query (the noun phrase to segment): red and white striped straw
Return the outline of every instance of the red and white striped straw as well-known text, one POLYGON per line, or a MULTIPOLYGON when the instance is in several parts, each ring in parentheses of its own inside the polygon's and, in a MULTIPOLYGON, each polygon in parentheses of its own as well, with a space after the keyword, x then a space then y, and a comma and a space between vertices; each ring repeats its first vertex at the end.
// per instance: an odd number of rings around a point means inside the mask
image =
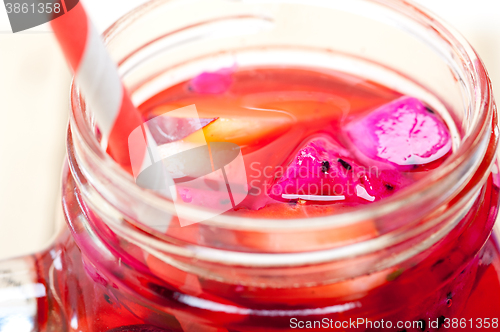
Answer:
MULTIPOLYGON (((86 103, 95 115, 96 122, 102 134, 101 142, 113 159, 136 178, 145 169, 159 160, 157 153, 156 144, 149 131, 143 124, 142 118, 139 112, 133 104, 119 76, 116 64, 111 59, 100 36, 85 11, 82 4, 78 2, 75 7, 63 15, 51 21, 51 25, 60 46, 75 76, 75 80, 84 95, 86 103), (129 143, 129 136, 135 129, 142 126, 143 138, 129 143)), ((137 181, 138 184, 149 189, 160 190, 173 184, 173 180, 163 170, 161 173, 142 181, 137 181)), ((168 194, 169 190, 163 193, 168 194)))

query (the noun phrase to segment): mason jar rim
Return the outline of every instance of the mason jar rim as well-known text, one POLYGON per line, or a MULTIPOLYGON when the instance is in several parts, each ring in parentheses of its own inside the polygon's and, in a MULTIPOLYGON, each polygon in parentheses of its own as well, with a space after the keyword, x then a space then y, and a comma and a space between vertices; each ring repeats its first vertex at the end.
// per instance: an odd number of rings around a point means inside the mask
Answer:
MULTIPOLYGON (((359 2, 375 3, 395 11, 418 24, 429 26, 459 54, 474 83, 472 94, 471 112, 477 115, 475 126, 461 144, 436 172, 432 172, 426 179, 413 185, 412 189, 375 203, 358 207, 353 211, 318 217, 291 219, 258 219, 221 215, 203 222, 211 226, 229 229, 269 232, 279 231, 284 232, 295 232, 304 229, 320 229, 342 225, 352 225, 364 220, 373 219, 402 210, 409 206, 415 205, 425 197, 450 197, 460 191, 482 164, 486 163, 489 167, 480 169, 486 174, 492 165, 495 153, 486 150, 497 150, 496 133, 492 134, 492 129, 496 127, 494 115, 495 110, 493 101, 491 84, 482 62, 469 44, 461 35, 423 8, 408 1, 396 0, 362 0, 359 2)), ((101 148, 92 128, 84 115, 85 106, 81 101, 78 89, 73 84, 71 90, 72 97, 70 122, 71 132, 75 139, 83 142, 80 153, 85 154, 85 160, 95 166, 132 199, 143 201, 169 213, 175 214, 173 202, 160 195, 137 186, 131 176, 124 170, 101 148)), ((157 6, 174 1, 164 0, 155 0, 141 6, 127 14, 105 31, 104 40, 109 41, 134 22, 139 16, 147 14, 157 6)), ((287 2, 312 5, 317 1, 295 0, 283 0, 277 2, 287 2)), ((188 213, 197 214, 204 209, 192 208, 188 213)))

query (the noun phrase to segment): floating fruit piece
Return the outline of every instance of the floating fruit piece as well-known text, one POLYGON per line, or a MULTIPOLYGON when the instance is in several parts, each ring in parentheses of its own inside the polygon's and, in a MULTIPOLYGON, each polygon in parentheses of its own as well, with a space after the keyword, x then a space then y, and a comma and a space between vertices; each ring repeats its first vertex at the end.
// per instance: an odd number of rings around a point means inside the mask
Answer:
POLYGON ((181 140, 194 133, 216 120, 216 118, 187 118, 173 117, 162 115, 151 119, 146 123, 154 139, 159 145, 173 142, 181 140))
MULTIPOLYGON (((289 129, 292 123, 281 119, 271 120, 262 120, 247 118, 236 118, 232 119, 224 118, 220 118, 216 121, 215 121, 203 129, 207 142, 231 142, 240 146, 244 146, 252 144, 259 144, 264 140, 271 140, 281 135, 289 129)), ((185 139, 189 142, 195 140, 195 136, 193 135, 185 139)))
POLYGON ((355 147, 369 158, 389 162, 399 166, 418 165, 428 164, 446 155, 451 149, 452 145, 450 132, 445 124, 437 115, 430 111, 416 98, 404 96, 390 103, 383 105, 363 118, 350 123, 346 129, 348 135, 355 147))
POLYGON ((296 91, 288 92, 280 91, 278 92, 275 91, 271 92, 267 92, 250 94, 244 98, 242 102, 246 105, 253 105, 258 108, 279 110, 290 114, 300 121, 309 122, 320 121, 325 124, 333 120, 340 118, 349 112, 351 106, 349 101, 344 98, 327 93, 306 91, 296 91))
MULTIPOLYGON (((203 131, 198 131, 187 137, 185 141, 197 143, 205 143, 205 141, 218 142, 231 142, 237 144, 242 147, 249 145, 262 145, 273 140, 287 132, 296 121, 295 117, 286 112, 280 110, 245 107, 235 107, 233 103, 214 97, 213 99, 196 104, 196 109, 200 118, 202 125, 197 127, 203 127, 203 131)), ((165 114, 186 107, 181 104, 167 104, 155 108, 150 114, 156 116, 165 114)))
POLYGON ((409 183, 400 173, 386 170, 379 171, 376 167, 368 168, 355 162, 347 151, 332 139, 325 137, 313 139, 300 150, 281 176, 270 189, 268 193, 271 198, 281 201, 297 198, 308 201, 336 201, 357 202, 362 203, 375 201, 392 194, 409 183))
POLYGON ((382 199, 390 196, 399 190, 411 184, 411 180, 406 177, 396 170, 380 170, 375 167, 370 167, 369 172, 367 172, 360 174, 358 185, 361 185, 369 195, 375 197, 375 200, 382 199))
POLYGON ((163 108, 154 113, 145 123, 145 125, 149 130, 155 141, 159 145, 180 141, 181 140, 188 136, 201 131, 199 130, 218 119, 215 117, 200 117, 195 104, 173 109, 163 108))
POLYGON ((218 70, 214 72, 205 72, 193 78, 189 83, 189 88, 194 92, 202 94, 218 94, 226 92, 230 87, 233 81, 232 75, 235 69, 231 67, 229 68, 223 68, 218 70))

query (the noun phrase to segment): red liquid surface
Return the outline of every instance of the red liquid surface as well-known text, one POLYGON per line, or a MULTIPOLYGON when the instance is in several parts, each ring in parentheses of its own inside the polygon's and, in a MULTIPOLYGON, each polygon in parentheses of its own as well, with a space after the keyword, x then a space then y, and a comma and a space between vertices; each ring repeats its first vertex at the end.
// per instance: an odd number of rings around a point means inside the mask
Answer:
MULTIPOLYGON (((466 320, 464 331, 473 331, 488 318, 491 330, 500 317, 500 260, 498 243, 490 233, 498 208, 498 180, 492 174, 467 215, 447 236, 429 249, 389 269, 332 284, 281 288, 223 282, 186 273, 131 245, 124 251, 117 245, 119 241, 86 206, 70 177, 66 173, 64 192, 65 214, 75 239, 66 233, 50 252, 39 255, 40 282, 46 283, 50 291, 47 299, 41 299, 38 304, 44 311, 39 318, 40 331, 174 331, 195 332, 291 331, 303 327, 311 331, 333 330, 346 331, 453 331, 455 319, 466 320), (113 258, 104 259, 101 251, 91 240, 77 216, 86 218, 113 258), (335 328, 335 322, 355 321, 359 319, 378 321, 379 325, 343 326, 335 328), (54 253, 58 254, 63 268, 53 269, 54 253), (413 326, 397 328, 398 322, 408 322, 413 326), (392 327, 381 325, 380 320, 391 322, 392 327), (419 321, 425 322, 425 326, 414 324, 419 321)), ((338 73, 286 68, 269 68, 222 73, 213 89, 202 80, 179 84, 153 97, 140 107, 146 119, 195 103, 200 118, 205 119, 203 133, 208 142, 228 141, 240 146, 247 171, 250 195, 227 214, 257 218, 303 218, 329 214, 371 202, 365 199, 354 198, 336 202, 320 202, 297 199, 278 199, 270 197, 269 190, 285 173, 277 173, 280 166, 289 165, 310 139, 328 137, 350 154, 354 163, 370 167, 369 161, 359 157, 343 128, 349 123, 365 116, 379 107, 401 97, 399 93, 368 81, 338 73)), ((409 187, 441 164, 446 155, 430 163, 408 167, 385 166, 379 161, 373 162, 384 171, 397 172, 398 181, 391 183, 390 193, 409 187)), ((377 236, 377 228, 368 223, 355 234, 347 232, 322 241, 343 243, 360 236, 377 236)), ((200 231, 197 224, 185 227, 171 227, 166 234, 185 239, 200 231)), ((198 142, 199 136, 188 133, 181 138, 185 143, 198 142)), ((392 194, 385 194, 375 199, 382 199, 392 194)))
MULTIPOLYGON (((200 140, 200 130, 192 133, 186 130, 179 134, 177 143, 182 142, 188 145, 193 143, 230 142, 239 146, 244 157, 249 193, 245 199, 229 212, 230 214, 257 218, 261 217, 274 218, 309 217, 317 215, 324 215, 371 202, 371 197, 364 198, 355 194, 357 188, 348 181, 357 182, 348 174, 364 172, 368 174, 362 186, 368 188, 384 185, 390 188, 374 189, 373 199, 377 201, 391 195, 408 186, 442 163, 446 156, 421 164, 401 166, 368 158, 358 151, 346 128, 376 109, 401 97, 399 93, 369 81, 336 72, 318 72, 294 68, 263 68, 232 72, 228 69, 221 70, 218 76, 184 82, 166 90, 142 104, 140 108, 146 120, 164 115, 173 110, 190 105, 195 105, 204 126, 200 140), (297 158, 312 141, 316 147, 319 140, 324 151, 322 156, 328 164, 329 175, 313 174, 324 179, 304 183, 301 168, 297 168, 297 179, 286 190, 276 185, 297 158), (299 207, 296 199, 281 199, 281 193, 290 194, 297 193, 319 195, 347 195, 346 199, 332 203, 299 200, 299 207), (340 183, 331 171, 348 173, 347 183, 340 183), (216 91, 201 84, 205 81, 209 84, 220 83, 216 91), (273 194, 277 189, 282 189, 278 194, 273 194), (282 204, 283 200, 292 204, 282 204)), ((362 138, 366 135, 362 128, 353 134, 362 138)), ((204 202, 203 206, 217 205, 217 202, 204 202)), ((163 149, 169 152, 169 144, 164 144, 163 149)), ((172 127, 167 126, 162 131, 166 131, 172 127)), ((186 194, 179 190, 181 196, 186 194)))

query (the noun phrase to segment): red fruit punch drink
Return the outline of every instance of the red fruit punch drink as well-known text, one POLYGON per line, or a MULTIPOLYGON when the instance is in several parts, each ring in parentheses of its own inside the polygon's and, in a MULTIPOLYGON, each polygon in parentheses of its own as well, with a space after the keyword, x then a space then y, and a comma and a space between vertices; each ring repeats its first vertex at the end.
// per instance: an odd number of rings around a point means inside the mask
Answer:
MULTIPOLYGON (((48 324, 61 317, 74 317, 83 331, 284 331, 296 328, 390 331, 392 326, 408 331, 451 329, 455 321, 475 326, 489 317, 491 326, 497 326, 500 309, 500 259, 496 237, 488 237, 497 212, 498 194, 498 177, 493 173, 457 224, 441 239, 426 250, 397 264, 376 270, 377 262, 369 259, 373 271, 335 282, 316 282, 309 285, 280 285, 271 279, 287 279, 288 267, 281 267, 280 275, 250 277, 245 275, 228 282, 212 270, 210 275, 199 274, 170 263, 169 259, 144 251, 132 242, 124 244, 85 203, 78 192, 65 192, 66 206, 86 211, 86 217, 111 259, 119 261, 117 265, 104 261, 105 254, 73 215, 76 211, 67 210, 68 222, 72 225, 76 244, 69 235, 51 250, 59 254, 61 274, 49 275, 53 260, 49 252, 40 257, 40 268, 46 279, 55 278, 54 296, 61 300, 48 305, 48 324)), ((318 71, 290 67, 270 68, 227 69, 203 74, 189 81, 179 83, 147 100, 140 107, 146 119, 156 119, 152 132, 164 155, 181 146, 195 144, 203 135, 207 142, 232 142, 241 146, 250 190, 244 200, 225 213, 233 218, 271 218, 286 224, 290 218, 310 218, 350 211, 388 199, 440 169, 452 153, 452 131, 433 109, 417 100, 362 78, 331 71, 318 71), (164 117, 169 111, 196 104, 202 128, 186 124, 186 118, 164 117), (370 156, 372 144, 384 144, 384 149, 375 149, 370 156), (217 91, 208 90, 201 82, 209 87, 221 84, 217 91), (409 144, 401 155, 398 144, 409 144), (383 124, 388 122, 391 126, 384 130, 383 124), (377 153, 392 150, 390 154, 377 153)), ((297 236, 296 241, 311 241, 325 248, 347 246, 358 241, 374 241, 394 225, 380 225, 368 219, 353 228, 343 227, 313 238, 297 236)), ((232 234, 199 223, 182 227, 175 216, 166 229, 154 225, 158 237, 181 239, 187 243, 206 241, 214 248, 232 234)), ((230 242, 237 250, 243 247, 259 252, 272 251, 275 244, 283 251, 293 253, 297 244, 289 240, 275 241, 263 235, 244 236, 238 233, 230 242)), ((187 188, 179 180, 177 190, 182 200, 190 202, 198 197, 204 204, 216 208, 224 198, 218 197, 221 192, 187 188)), ((329 275, 328 262, 325 267, 306 266, 302 272, 329 275)), ((236 264, 230 268, 230 274, 243 274, 244 268, 236 264)), ((65 191, 74 187, 74 180, 68 177, 65 191)), ((356 275, 356 267, 346 263, 338 269, 352 269, 356 275)), ((145 232, 153 230, 140 226, 145 232)))
MULTIPOLYGON (((334 331, 475 331, 498 329, 500 314, 500 256, 495 225, 499 203, 499 182, 496 156, 498 137, 497 121, 490 83, 480 60, 468 44, 419 7, 397 0, 342 1, 238 1, 204 0, 193 6, 191 1, 156 1, 130 13, 106 32, 105 39, 132 96, 159 148, 151 153, 152 164, 159 161, 177 183, 171 198, 143 189, 102 150, 100 133, 76 86, 72 87, 67 161, 62 177, 62 210, 68 227, 45 252, 0 264, 11 285, 33 285, 36 308, 28 310, 29 297, 17 317, 31 318, 37 331, 160 332, 334 331), (16 277, 14 265, 32 269, 29 277, 16 277)), ((13 320, 15 309, 0 315, 0 328, 13 320)))

